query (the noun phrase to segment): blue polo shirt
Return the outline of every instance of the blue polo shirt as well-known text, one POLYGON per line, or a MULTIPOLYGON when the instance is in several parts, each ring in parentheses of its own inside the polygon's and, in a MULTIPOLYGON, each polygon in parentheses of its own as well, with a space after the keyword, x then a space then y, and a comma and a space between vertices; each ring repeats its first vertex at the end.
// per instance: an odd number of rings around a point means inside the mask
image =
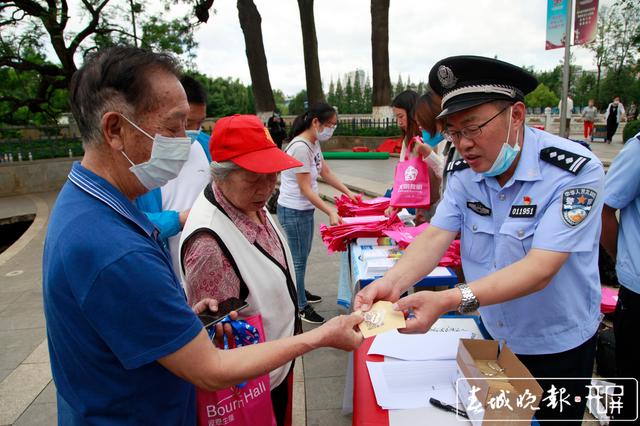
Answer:
POLYGON ((155 227, 124 195, 108 182, 75 162, 51 213, 45 244, 43 263, 43 295, 52 372, 57 390, 59 425, 80 425, 89 424, 112 425, 161 423, 175 425, 195 425, 195 389, 191 384, 172 374, 155 361, 176 351, 191 341, 202 329, 201 323, 189 307, 180 283, 172 272, 170 257, 158 242, 155 227))
POLYGON ((493 338, 505 340, 516 354, 553 354, 575 348, 593 336, 599 324, 601 293, 598 266, 598 254, 604 179, 602 163, 587 149, 578 144, 543 131, 526 127, 524 141, 518 164, 512 177, 502 188, 494 177, 488 178, 468 168, 453 172, 449 177, 445 193, 430 224, 454 232, 461 231, 461 257, 464 273, 468 282, 474 281, 521 260, 533 249, 570 253, 568 259, 545 288, 529 295, 494 305, 479 307, 483 322, 493 338), (546 152, 553 161, 562 162, 560 167, 542 159, 546 152))
POLYGON ((640 295, 640 166, 638 162, 640 158, 640 133, 628 141, 613 161, 606 175, 605 194, 605 204, 615 209, 620 209, 620 221, 617 246, 616 270, 620 283, 633 292, 640 295))

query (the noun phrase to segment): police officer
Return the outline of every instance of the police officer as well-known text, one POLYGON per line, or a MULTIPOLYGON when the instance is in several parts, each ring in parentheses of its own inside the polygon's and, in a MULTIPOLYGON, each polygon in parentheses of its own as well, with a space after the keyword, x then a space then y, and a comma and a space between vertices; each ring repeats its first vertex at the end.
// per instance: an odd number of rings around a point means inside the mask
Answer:
MULTIPOLYGON (((613 321, 615 336, 616 368, 619 377, 630 377, 640 381, 640 369, 636 347, 638 333, 637 328, 640 323, 640 254, 638 250, 640 246, 640 165, 637 160, 640 156, 640 132, 626 142, 624 147, 613 161, 607 173, 605 186, 606 194, 602 215, 603 229, 601 239, 602 245, 616 262, 616 272, 621 285, 613 321), (619 224, 616 215, 618 209, 620 220, 619 224)), ((625 386, 622 411, 616 419, 633 419, 636 415, 638 399, 634 386, 625 386)))
MULTIPOLYGON (((429 227, 412 244, 394 268, 356 295, 354 308, 367 310, 376 299, 397 301, 396 310, 412 309, 416 317, 407 321, 407 332, 425 332, 440 315, 452 310, 468 313, 479 309, 486 328, 493 338, 504 340, 535 377, 582 377, 582 382, 562 380, 552 381, 558 391, 564 389, 562 413, 558 404, 553 411, 546 406, 549 401, 536 401, 542 409, 535 414, 537 418, 582 419, 586 399, 574 400, 577 394, 584 395, 592 373, 601 294, 597 265, 604 176, 602 164, 590 151, 568 140, 526 126, 524 96, 537 87, 536 78, 520 68, 498 60, 473 56, 457 56, 440 60, 430 71, 429 84, 442 98, 443 111, 439 116, 445 137, 454 144, 462 158, 447 165, 448 182, 444 196, 429 227), (402 293, 435 267, 446 249, 460 231, 461 235, 461 259, 467 283, 442 292, 421 291, 400 299, 402 293)), ((552 383, 540 381, 543 389, 548 390, 552 383)))

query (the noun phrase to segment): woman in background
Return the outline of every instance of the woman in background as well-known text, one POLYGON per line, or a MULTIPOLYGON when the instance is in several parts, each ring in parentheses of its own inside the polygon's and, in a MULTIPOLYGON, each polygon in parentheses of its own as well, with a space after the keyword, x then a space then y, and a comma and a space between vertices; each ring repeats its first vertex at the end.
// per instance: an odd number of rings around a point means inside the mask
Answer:
POLYGON ((323 157, 320 144, 330 139, 337 125, 337 111, 327 103, 318 103, 311 106, 308 111, 296 118, 293 124, 290 137, 291 141, 287 147, 285 152, 304 164, 299 167, 281 172, 280 193, 278 199, 277 216, 287 236, 289 246, 291 250, 295 269, 298 303, 301 319, 307 323, 319 324, 324 322, 324 318, 315 312, 309 303, 318 303, 323 299, 308 292, 305 288, 305 277, 307 261, 313 240, 314 228, 314 215, 316 207, 328 215, 331 226, 342 222, 336 210, 321 199, 318 193, 317 178, 322 176, 322 180, 355 201, 355 197, 349 190, 333 173, 323 157))
MULTIPOLYGON (((426 98, 422 99, 416 91, 406 90, 395 97, 391 104, 395 116, 402 133, 402 147, 399 159, 404 160, 410 142, 418 135, 421 139, 423 129, 429 132, 429 140, 438 135, 435 124, 435 118, 440 111, 436 100, 431 100, 431 96, 436 96, 430 90, 425 94, 426 98), (419 117, 424 126, 417 121, 419 117)), ((430 209, 417 208, 414 223, 418 225, 430 219, 435 211, 435 206, 440 197, 440 190, 442 171, 439 178, 435 172, 433 160, 427 161, 432 153, 432 148, 417 139, 408 155, 409 159, 419 155, 426 161, 429 166, 431 205, 430 209)), ((391 207, 387 211, 387 216, 395 209, 391 207)))

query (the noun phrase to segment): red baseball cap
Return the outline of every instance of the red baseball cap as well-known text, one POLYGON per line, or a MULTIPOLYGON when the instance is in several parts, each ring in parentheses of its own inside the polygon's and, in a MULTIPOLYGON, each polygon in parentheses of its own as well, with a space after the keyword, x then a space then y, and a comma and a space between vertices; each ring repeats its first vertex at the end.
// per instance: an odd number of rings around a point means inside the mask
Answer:
POLYGON ((243 115, 237 114, 232 116, 219 119, 215 124, 210 140, 209 147, 212 159, 217 162, 231 161, 243 168, 256 173, 272 173, 296 167, 302 166, 303 164, 280 150, 273 141, 267 129, 256 115, 243 115))

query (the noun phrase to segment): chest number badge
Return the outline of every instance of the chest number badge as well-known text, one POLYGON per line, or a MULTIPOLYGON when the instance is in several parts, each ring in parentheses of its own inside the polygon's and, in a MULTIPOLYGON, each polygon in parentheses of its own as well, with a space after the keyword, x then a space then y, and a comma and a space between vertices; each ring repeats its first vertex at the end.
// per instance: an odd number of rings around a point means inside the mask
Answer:
POLYGON ((595 201, 598 192, 588 188, 575 188, 573 189, 564 190, 562 197, 562 216, 565 223, 570 226, 576 226, 582 222, 587 217, 591 210, 595 201))
POLYGON ((510 210, 509 217, 516 218, 530 218, 534 217, 537 209, 537 205, 528 205, 512 205, 510 210))

